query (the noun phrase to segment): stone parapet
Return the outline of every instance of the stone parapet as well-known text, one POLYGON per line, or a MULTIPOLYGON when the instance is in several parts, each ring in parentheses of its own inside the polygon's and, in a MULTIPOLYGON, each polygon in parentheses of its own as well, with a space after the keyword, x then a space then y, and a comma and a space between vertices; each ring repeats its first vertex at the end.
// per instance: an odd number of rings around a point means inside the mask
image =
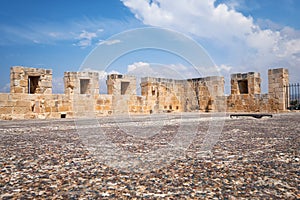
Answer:
POLYGON ((253 72, 250 72, 246 73, 242 73, 232 74, 231 77, 231 93, 232 95, 249 94, 260 94, 261 92, 261 82, 260 73, 253 72))
POLYGON ((17 66, 11 68, 11 94, 0 94, 0 119, 31 119, 87 117, 97 117, 115 114, 147 114, 165 112, 184 112, 199 111, 206 112, 210 111, 223 112, 227 111, 232 112, 281 112, 286 110, 286 99, 288 96, 285 86, 289 85, 288 70, 283 68, 275 69, 269 69, 268 74, 269 79, 268 84, 269 91, 268 94, 261 94, 261 81, 260 74, 254 72, 231 74, 231 93, 228 97, 224 96, 224 77, 215 76, 182 80, 148 77, 141 78, 141 96, 137 96, 137 82, 136 77, 127 75, 113 74, 107 76, 107 86, 108 94, 99 94, 99 74, 96 72, 64 72, 64 79, 65 94, 52 94, 52 70, 31 68, 17 66))
POLYGON ((52 94, 52 70, 48 69, 33 68, 29 68, 20 66, 13 66, 15 67, 11 67, 10 74, 10 89, 11 93, 33 94, 52 94))
POLYGON ((82 71, 84 72, 65 72, 64 75, 64 88, 65 94, 70 96, 75 95, 81 94, 84 95, 88 94, 90 95, 99 94, 99 73, 95 72, 88 72, 82 71))

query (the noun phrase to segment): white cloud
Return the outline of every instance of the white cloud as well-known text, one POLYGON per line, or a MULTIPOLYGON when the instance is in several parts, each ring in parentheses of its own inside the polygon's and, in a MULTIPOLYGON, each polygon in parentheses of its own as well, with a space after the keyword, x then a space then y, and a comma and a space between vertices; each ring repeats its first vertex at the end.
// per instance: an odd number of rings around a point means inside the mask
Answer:
POLYGON ((244 5, 234 0, 230 1, 230 7, 225 4, 220 4, 215 7, 215 0, 203 0, 199 1, 189 0, 183 0, 175 2, 172 0, 157 0, 150 3, 145 0, 122 0, 124 5, 128 7, 134 13, 137 18, 147 25, 155 26, 173 29, 191 35, 201 41, 206 41, 206 44, 210 45, 211 49, 210 53, 216 62, 221 66, 225 62, 232 66, 232 70, 240 71, 240 69, 251 71, 266 71, 270 66, 275 67, 285 67, 289 68, 291 72, 300 74, 298 70, 300 50, 300 34, 295 30, 289 27, 279 27, 272 24, 273 29, 265 27, 263 28, 256 24, 251 16, 247 17, 234 9, 244 5))
POLYGON ((126 71, 131 72, 139 68, 145 68, 150 67, 150 64, 149 63, 141 62, 138 62, 134 63, 130 65, 128 65, 128 70, 126 71))
POLYGON ((217 70, 221 72, 221 71, 230 72, 232 68, 232 66, 224 65, 226 64, 222 64, 219 66, 217 66, 217 70))
POLYGON ((90 32, 83 30, 79 36, 78 38, 80 39, 84 39, 91 40, 96 37, 97 37, 97 34, 92 32, 90 32))
POLYGON ((106 81, 107 75, 114 74, 122 74, 120 72, 113 70, 108 72, 104 71, 97 71, 99 74, 99 79, 105 79, 106 81))
POLYGON ((94 38, 97 38, 97 32, 89 32, 85 30, 81 31, 81 32, 78 37, 75 38, 79 40, 76 44, 76 46, 78 46, 84 48, 92 45, 92 42, 94 38))
POLYGON ((99 45, 103 44, 107 45, 111 45, 116 44, 121 42, 122 41, 117 39, 115 40, 104 40, 106 41, 101 40, 99 43, 99 45))

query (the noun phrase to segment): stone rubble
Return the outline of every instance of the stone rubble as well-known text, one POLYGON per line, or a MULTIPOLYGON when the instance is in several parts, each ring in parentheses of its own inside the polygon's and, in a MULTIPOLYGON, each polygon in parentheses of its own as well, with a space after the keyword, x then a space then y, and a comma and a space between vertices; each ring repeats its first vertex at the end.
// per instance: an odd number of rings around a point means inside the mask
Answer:
MULTIPOLYGON (((277 115, 272 118, 260 119, 227 119, 224 126, 220 139, 209 154, 198 155, 197 153, 200 148, 203 134, 209 126, 208 122, 203 121, 198 128, 198 135, 187 150, 184 158, 176 159, 167 165, 147 173, 132 173, 119 170, 98 162, 96 158, 89 152, 80 139, 74 121, 65 119, 59 120, 13 121, 0 121, 0 199, 233 199, 300 199, 300 193, 300 151, 300 125, 299 113, 277 115)), ((154 135, 148 138, 142 138, 132 137, 116 127, 106 127, 106 133, 114 138, 114 142, 126 150, 134 152, 147 152, 161 147, 170 141, 179 125, 167 125, 161 134, 154 135)))

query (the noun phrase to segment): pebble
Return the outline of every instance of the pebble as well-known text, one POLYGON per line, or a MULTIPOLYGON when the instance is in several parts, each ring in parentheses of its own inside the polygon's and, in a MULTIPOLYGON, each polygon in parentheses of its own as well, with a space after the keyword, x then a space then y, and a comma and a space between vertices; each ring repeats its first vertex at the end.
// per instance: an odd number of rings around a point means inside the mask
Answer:
MULTIPOLYGON (((144 199, 267 199, 299 199, 300 169, 299 157, 300 141, 299 137, 300 129, 300 113, 277 115, 267 120, 235 119, 226 120, 220 139, 209 153, 198 155, 203 135, 203 131, 207 130, 209 124, 204 121, 199 128, 199 132, 186 152, 186 156, 175 159, 167 165, 147 173, 136 173, 124 172, 101 163, 89 152, 80 140, 73 120, 53 121, 49 120, 31 121, 0 121, 0 199, 144 199)), ((171 141, 179 126, 180 125, 169 123, 160 135, 154 135, 147 139, 128 136, 118 128, 109 126, 103 127, 108 135, 114 136, 114 141, 125 149, 137 153, 146 153, 159 148, 171 141)))

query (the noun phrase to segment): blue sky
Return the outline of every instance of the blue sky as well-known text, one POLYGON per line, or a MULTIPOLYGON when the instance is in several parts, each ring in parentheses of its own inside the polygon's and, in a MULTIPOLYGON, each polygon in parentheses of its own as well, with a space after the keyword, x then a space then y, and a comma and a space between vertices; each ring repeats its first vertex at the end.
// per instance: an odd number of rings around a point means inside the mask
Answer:
MULTIPOLYGON (((87 1, 81 0, 1 0, 0 13, 0 92, 9 91, 9 68, 18 65, 33 67, 52 68, 54 79, 53 85, 56 91, 61 93, 63 71, 78 71, 82 63, 92 50, 100 43, 118 33, 132 29, 152 26, 166 28, 177 31, 190 37, 201 45, 208 53, 228 83, 228 78, 231 73, 254 71, 260 72, 263 79, 263 85, 267 85, 267 68, 287 67, 290 72, 291 82, 300 82, 300 24, 299 20, 300 0, 213 0, 183 0, 179 1, 165 0, 91 0, 87 1)), ((160 54, 156 51, 130 53, 127 58, 120 59, 107 71, 125 72, 130 67, 142 67, 149 63, 160 63, 175 66, 187 65, 185 61, 171 56, 160 54)))

